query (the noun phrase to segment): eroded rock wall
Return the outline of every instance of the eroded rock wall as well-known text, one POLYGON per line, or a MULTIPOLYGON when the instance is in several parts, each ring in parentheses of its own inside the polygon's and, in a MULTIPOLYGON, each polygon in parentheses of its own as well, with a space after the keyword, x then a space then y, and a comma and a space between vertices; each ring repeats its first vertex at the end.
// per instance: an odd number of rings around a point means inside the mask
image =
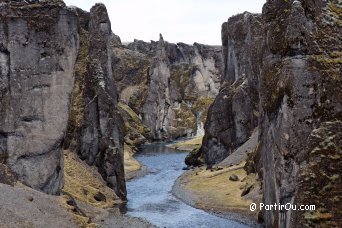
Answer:
POLYGON ((78 29, 78 21, 75 12, 65 7, 63 3, 51 3, 47 2, 39 3, 30 6, 25 2, 3 1, 0 5, 0 162, 7 166, 21 182, 33 188, 51 194, 57 194, 63 185, 63 159, 62 144, 66 130, 70 107, 70 96, 73 88, 74 74, 74 67, 78 51, 79 40, 78 29))
POLYGON ((148 91, 146 99, 142 108, 142 120, 144 124, 148 126, 152 130, 152 134, 154 139, 163 139, 163 137, 167 137, 166 134, 171 131, 173 115, 171 108, 172 103, 171 99, 170 86, 170 72, 169 63, 164 45, 164 41, 161 35, 157 47, 156 56, 150 69, 149 74, 148 87, 147 89, 148 91))
POLYGON ((247 12, 232 17, 222 25, 222 49, 224 64, 224 70, 222 78, 220 91, 214 102, 210 107, 205 125, 205 135, 202 146, 199 152, 193 156, 198 158, 202 156, 208 165, 213 165, 223 160, 239 146, 247 141, 258 124, 258 110, 259 96, 258 85, 260 72, 261 54, 261 50, 263 38, 261 15, 248 13, 247 12))
POLYGON ((341 134, 341 57, 342 45, 340 37, 341 32, 341 1, 286 1, 277 0, 267 1, 263 9, 263 19, 265 28, 263 68, 260 79, 260 127, 258 165, 259 174, 263 177, 264 204, 282 203, 306 204, 316 204, 316 211, 312 212, 302 211, 264 211, 264 218, 266 227, 295 227, 299 224, 306 224, 310 226, 340 226, 341 210, 340 204, 337 199, 341 181, 341 150, 340 146, 341 134))
POLYGON ((200 122, 204 122, 208 108, 217 94, 220 82, 221 68, 222 59, 220 46, 211 46, 199 44, 189 45, 182 43, 172 44, 161 39, 157 42, 153 41, 147 43, 143 41, 136 40, 126 46, 121 45, 114 47, 114 51, 116 58, 114 62, 116 74, 115 75, 118 85, 121 101, 131 107, 141 118, 146 126, 150 128, 149 137, 156 140, 171 139, 179 137, 198 133, 196 119, 200 122))
POLYGON ((80 50, 76 64, 76 76, 75 87, 73 94, 71 117, 69 121, 68 132, 64 146, 65 148, 78 153, 81 159, 86 161, 88 165, 95 166, 109 186, 114 188, 117 194, 121 199, 126 200, 126 190, 123 158, 124 138, 125 133, 124 128, 124 122, 118 110, 118 97, 114 80, 112 65, 113 54, 111 47, 113 39, 113 34, 111 30, 111 23, 108 17, 106 7, 102 4, 96 4, 89 13, 76 8, 80 23, 80 50))
POLYGON ((269 0, 264 6, 261 19, 251 20, 246 24, 246 18, 259 18, 247 13, 230 18, 228 23, 223 24, 222 35, 225 67, 221 91, 210 108, 205 128, 206 132, 201 150, 188 159, 192 164, 198 162, 202 155, 208 165, 215 164, 230 153, 244 141, 253 127, 259 127, 259 139, 256 153, 247 161, 249 171, 256 170, 262 180, 263 196, 263 203, 268 205, 292 203, 294 205, 316 205, 316 211, 282 211, 276 210, 262 211, 265 227, 297 227, 299 223, 311 226, 323 226, 340 227, 341 207, 339 203, 339 186, 341 186, 341 142, 341 63, 341 15, 342 1, 296 1, 269 0), (251 36, 245 34, 253 34, 254 28, 257 35, 251 36))

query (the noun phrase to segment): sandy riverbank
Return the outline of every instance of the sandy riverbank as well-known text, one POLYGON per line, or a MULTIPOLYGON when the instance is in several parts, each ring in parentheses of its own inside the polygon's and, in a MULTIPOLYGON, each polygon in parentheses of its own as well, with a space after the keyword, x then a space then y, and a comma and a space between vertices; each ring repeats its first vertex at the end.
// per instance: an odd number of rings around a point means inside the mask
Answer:
POLYGON ((168 144, 167 147, 172 148, 176 150, 183 151, 188 151, 190 152, 194 150, 194 149, 198 149, 201 145, 202 144, 203 136, 199 136, 190 139, 186 139, 178 141, 177 142, 168 144))
MULTIPOLYGON (((120 212, 119 206, 123 203, 116 195, 113 189, 109 188, 98 172, 95 167, 89 166, 76 155, 69 151, 65 151, 64 159, 65 167, 64 172, 65 180, 65 184, 63 189, 64 195, 61 199, 61 206, 72 216, 79 227, 135 227, 142 228, 155 227, 143 219, 130 217, 122 214, 120 212)), ((134 159, 129 147, 125 148, 125 168, 127 164, 127 172, 132 178, 143 172, 143 168, 138 161, 134 159)))
POLYGON ((243 168, 244 163, 239 164, 239 165, 221 169, 222 170, 207 170, 203 167, 187 171, 177 179, 173 187, 173 194, 180 199, 193 207, 207 211, 211 213, 217 214, 226 218, 238 221, 253 226, 257 226, 257 221, 258 211, 252 212, 248 209, 251 203, 260 201, 260 186, 253 174, 247 176, 243 168), (228 179, 233 174, 237 175, 239 179, 238 181, 232 181, 228 179), (244 191, 248 191, 249 188, 249 193, 244 196, 241 196, 244 191))
POLYGON ((249 153, 253 153, 257 146, 257 138, 258 134, 256 130, 249 140, 223 161, 214 167, 213 169, 207 170, 205 166, 193 168, 182 175, 178 178, 173 187, 173 193, 180 199, 192 206, 210 212, 251 225, 257 226, 258 211, 252 212, 248 209, 251 203, 257 203, 261 202, 261 192, 260 184, 257 178, 256 174, 247 174, 243 168, 249 153), (230 180, 230 177, 235 175, 239 178, 235 181, 230 180))
POLYGON ((125 175, 126 181, 136 178, 141 177, 147 174, 149 170, 138 161, 134 158, 134 154, 135 154, 131 146, 125 145, 124 148, 124 159, 125 175))

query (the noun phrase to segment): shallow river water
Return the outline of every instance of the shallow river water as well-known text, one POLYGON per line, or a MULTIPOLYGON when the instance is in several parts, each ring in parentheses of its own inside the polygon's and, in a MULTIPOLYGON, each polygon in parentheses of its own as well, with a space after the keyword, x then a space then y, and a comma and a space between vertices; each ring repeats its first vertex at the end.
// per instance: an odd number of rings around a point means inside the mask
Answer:
POLYGON ((127 183, 129 201, 127 205, 127 214, 131 216, 144 218, 153 224, 159 227, 175 228, 186 227, 198 228, 203 227, 217 228, 224 227, 249 227, 240 223, 219 217, 189 206, 172 195, 172 187, 175 181, 183 172, 185 153, 176 152, 172 149, 166 147, 162 144, 151 144, 143 147, 141 151, 136 157, 139 161, 149 169, 150 173, 141 178, 135 179, 127 183))

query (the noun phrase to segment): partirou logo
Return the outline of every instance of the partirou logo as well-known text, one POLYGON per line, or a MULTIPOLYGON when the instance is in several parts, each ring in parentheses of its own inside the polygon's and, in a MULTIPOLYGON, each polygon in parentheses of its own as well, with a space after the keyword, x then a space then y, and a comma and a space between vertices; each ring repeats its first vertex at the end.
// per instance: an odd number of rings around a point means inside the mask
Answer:
POLYGON ((252 203, 250 206, 250 210, 253 211, 257 210, 255 209, 263 210, 263 209, 267 211, 276 210, 280 211, 287 210, 287 211, 291 210, 296 211, 296 210, 301 211, 314 211, 315 209, 315 205, 294 205, 290 203, 284 204, 285 205, 278 203, 277 205, 277 203, 269 205, 262 203, 261 202, 258 206, 256 203, 252 203), (259 206, 258 208, 256 207, 259 206))

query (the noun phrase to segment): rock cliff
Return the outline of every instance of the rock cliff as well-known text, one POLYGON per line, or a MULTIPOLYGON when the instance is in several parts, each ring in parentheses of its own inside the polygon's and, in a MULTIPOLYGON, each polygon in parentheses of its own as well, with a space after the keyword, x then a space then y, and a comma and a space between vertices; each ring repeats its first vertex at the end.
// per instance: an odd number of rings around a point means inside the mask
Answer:
POLYGON ((100 173, 110 186, 115 188, 117 195, 122 199, 126 199, 125 177, 123 163, 124 122, 118 110, 118 97, 114 80, 112 65, 113 54, 111 50, 113 35, 106 8, 103 4, 96 4, 89 13, 77 9, 78 15, 80 19, 80 33, 81 41, 80 50, 76 66, 76 76, 75 89, 73 92, 73 103, 67 138, 65 148, 74 151, 79 154, 80 158, 86 161, 88 165, 93 165, 97 166, 100 173))
POLYGON ((263 202, 268 205, 291 203, 295 205, 316 205, 316 211, 262 211, 265 227, 296 227, 300 224, 310 226, 337 227, 341 226, 341 209, 339 195, 341 183, 341 142, 341 71, 342 67, 341 42, 341 0, 321 1, 309 0, 295 1, 270 0, 264 5, 261 17, 246 13, 231 18, 222 27, 222 36, 224 60, 224 71, 220 93, 209 110, 205 130, 206 130, 202 148, 197 153, 193 153, 187 159, 189 164, 197 164, 203 160, 210 166, 217 163, 232 153, 249 137, 252 128, 259 127, 259 138, 255 151, 247 158, 246 171, 251 172, 256 171, 261 179, 263 192, 263 202))
POLYGON ((283 227, 294 226, 301 224, 324 226, 340 226, 335 222, 341 222, 341 206, 337 199, 341 184, 341 150, 340 146, 341 134, 341 72, 342 42, 340 38, 341 31, 341 1, 279 1, 268 1, 263 8, 263 18, 265 31, 262 72, 260 78, 260 123, 259 148, 257 158, 259 174, 263 177, 264 204, 280 203, 307 204, 316 204, 316 212, 302 211, 264 211, 265 226, 269 227, 274 226, 283 227))
POLYGON ((35 189, 52 194, 58 193, 63 185, 63 155, 62 146, 69 116, 70 100, 74 78, 74 67, 79 47, 78 22, 76 14, 59 2, 54 3, 46 2, 30 5, 23 1, 0 1, 0 8, 0 151, 0 162, 6 166, 7 171, 12 173, 23 183, 35 189))
POLYGON ((248 140, 251 135, 253 130, 258 124, 258 108, 259 98, 258 85, 260 72, 261 46, 263 39, 261 15, 252 14, 246 13, 232 17, 222 25, 222 48, 224 67, 220 91, 209 111, 205 125, 205 136, 200 150, 196 153, 189 156, 187 160, 187 164, 198 164, 201 156, 209 166, 210 165, 220 162, 233 152, 234 150, 248 140))
POLYGON ((115 76, 118 83, 118 89, 121 101, 131 107, 137 115, 141 117, 142 121, 150 130, 150 132, 140 132, 146 136, 155 140, 168 140, 183 136, 190 135, 201 134, 201 127, 200 123, 205 121, 207 109, 217 94, 220 81, 221 67, 222 60, 220 47, 210 46, 199 44, 189 45, 182 43, 174 44, 164 41, 162 36, 158 42, 152 41, 148 43, 138 40, 125 46, 115 43, 113 47, 116 59, 114 59, 115 69, 115 76))
POLYGON ((151 67, 149 71, 148 88, 147 96, 142 108, 142 120, 145 125, 149 126, 150 129, 152 129, 152 134, 154 139, 163 139, 171 129, 172 125, 173 115, 171 108, 172 100, 171 102, 170 84, 170 72, 169 63, 164 45, 164 41, 161 35, 158 43, 156 52, 156 56, 151 67))
POLYGON ((1 182, 11 184, 17 179, 21 182, 33 188, 52 194, 58 194, 63 186, 63 147, 75 152, 90 165, 97 166, 98 170, 109 186, 114 188, 121 199, 126 199, 126 193, 123 160, 123 152, 124 130, 123 121, 118 110, 118 97, 114 80, 112 65, 113 54, 111 47, 114 38, 105 6, 101 4, 95 5, 89 13, 76 8, 69 8, 61 1, 1 1, 0 6, 0 96, 0 124, 0 173, 6 175, 1 177, 1 182))

